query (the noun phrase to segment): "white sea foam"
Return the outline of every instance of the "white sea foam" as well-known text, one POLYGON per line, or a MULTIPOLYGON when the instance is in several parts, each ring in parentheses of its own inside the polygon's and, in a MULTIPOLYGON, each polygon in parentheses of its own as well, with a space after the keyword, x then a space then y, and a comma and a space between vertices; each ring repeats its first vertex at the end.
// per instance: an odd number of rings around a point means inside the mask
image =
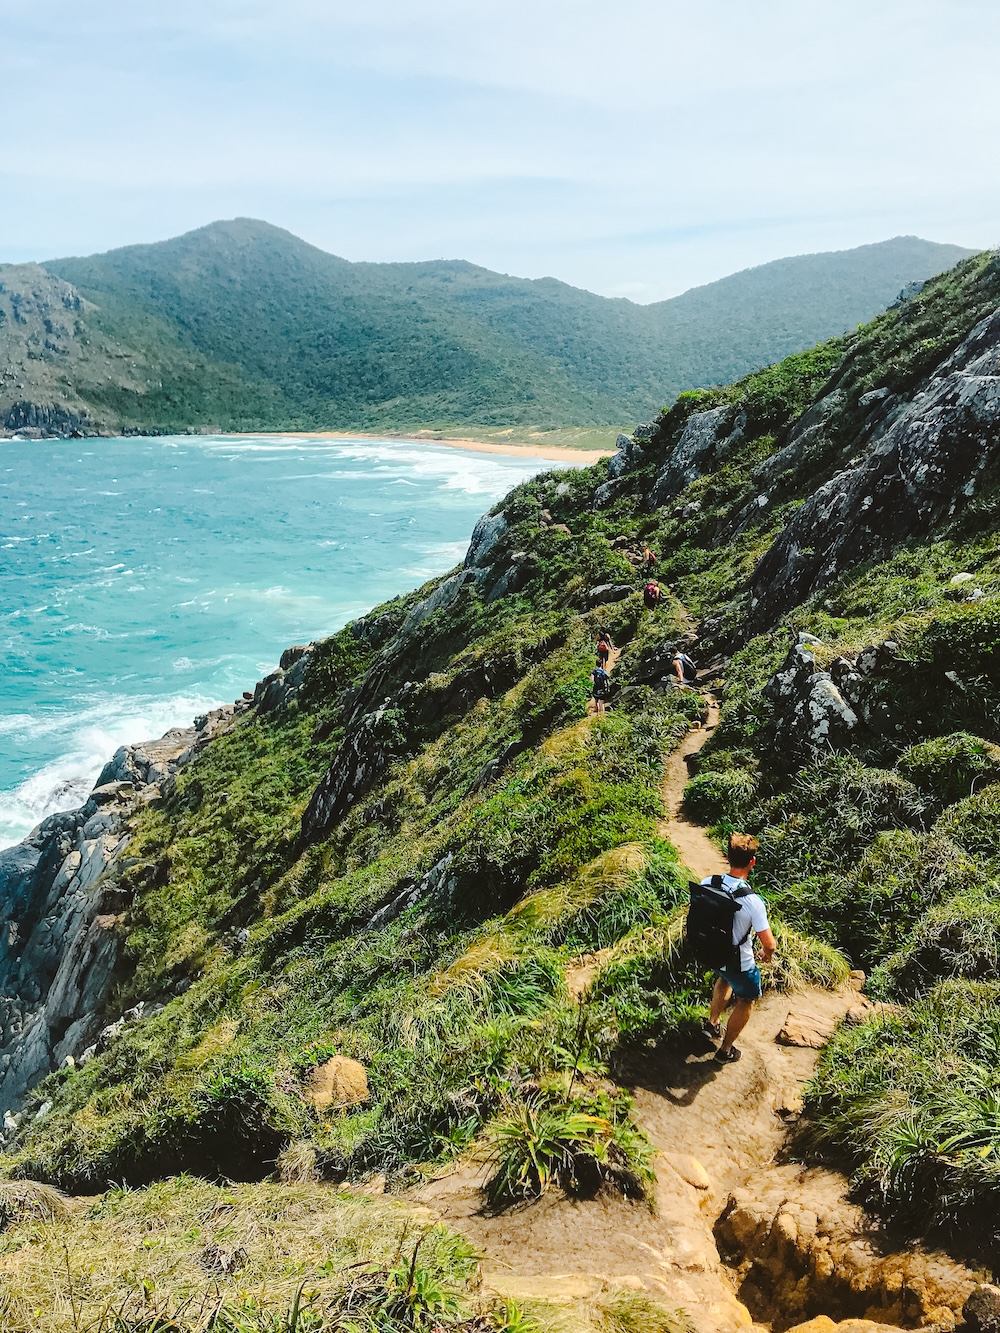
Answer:
POLYGON ((55 812, 74 808, 83 802, 101 770, 119 746, 157 738, 174 726, 189 726, 195 716, 219 705, 218 699, 198 694, 179 694, 165 699, 110 697, 75 712, 36 716, 22 714, 0 717, 0 732, 38 738, 55 733, 65 737, 66 751, 36 771, 14 789, 0 792, 0 848, 10 846, 24 837, 38 822, 55 812))

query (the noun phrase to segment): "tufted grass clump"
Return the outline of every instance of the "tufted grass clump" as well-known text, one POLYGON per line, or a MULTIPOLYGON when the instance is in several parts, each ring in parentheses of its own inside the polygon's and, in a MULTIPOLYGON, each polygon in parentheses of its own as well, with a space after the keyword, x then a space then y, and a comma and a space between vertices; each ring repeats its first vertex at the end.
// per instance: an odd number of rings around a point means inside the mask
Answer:
POLYGON ((1000 975, 1000 886, 993 882, 969 888, 934 906, 917 921, 903 943, 871 976, 869 988, 871 994, 898 1001, 910 1001, 926 994, 941 981, 952 978, 973 981, 990 981, 1000 975))
POLYGON ((938 807, 942 808, 974 794, 976 790, 1000 780, 1000 747, 967 732, 956 732, 946 736, 935 737, 912 746, 900 756, 895 768, 938 807))
POLYGON ((878 832, 853 865, 839 872, 823 874, 785 884, 775 895, 782 912, 794 926, 828 940, 848 955, 856 965, 867 969, 887 958, 931 906, 981 880, 983 874, 975 862, 954 843, 937 833, 916 833, 906 828, 878 832))
POLYGON ((512 1326, 501 1306, 480 1300, 476 1255, 465 1240, 392 1199, 356 1197, 317 1184, 214 1185, 182 1175, 142 1190, 112 1190, 85 1208, 42 1224, 26 1217, 8 1227, 0 1263, 4 1327, 12 1333, 146 1333, 153 1328, 183 1333, 202 1333, 210 1328, 231 1333, 333 1333, 346 1327, 390 1333, 413 1333, 419 1329, 504 1330, 512 1326))
POLYGON ((1000 866, 1000 783, 993 783, 949 807, 936 822, 933 830, 958 845, 970 856, 984 865, 1000 866))
POLYGON ((988 1255, 1000 1236, 1000 1086, 996 1077, 1000 1052, 1000 990, 994 982, 945 981, 902 1013, 884 1015, 839 1030, 821 1055, 819 1068, 806 1094, 807 1125, 803 1144, 814 1154, 848 1167, 866 1203, 912 1231, 926 1230, 988 1255))
POLYGON ((545 1093, 519 1103, 492 1125, 492 1172, 484 1188, 487 1200, 494 1209, 536 1199, 555 1186, 568 1193, 590 1197, 607 1190, 632 1198, 643 1198, 652 1179, 653 1147, 629 1117, 629 1099, 623 1094, 585 1094, 571 1100, 545 1093))

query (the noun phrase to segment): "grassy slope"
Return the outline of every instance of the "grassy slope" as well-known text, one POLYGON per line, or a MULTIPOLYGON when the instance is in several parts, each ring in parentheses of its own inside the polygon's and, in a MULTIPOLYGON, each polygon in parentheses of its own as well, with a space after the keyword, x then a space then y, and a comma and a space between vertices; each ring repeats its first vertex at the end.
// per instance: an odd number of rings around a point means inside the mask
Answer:
MULTIPOLYGON (((641 612, 638 595, 596 614, 584 611, 587 588, 637 576, 611 539, 652 538, 685 603, 715 620, 718 641, 741 643, 739 584, 777 531, 773 514, 731 543, 728 520, 751 492, 751 466, 779 446, 789 424, 832 382, 845 388, 828 445, 798 460, 784 483, 792 505, 838 464, 861 393, 882 383, 906 387, 933 366, 998 298, 996 265, 975 259, 937 281, 920 302, 885 315, 846 343, 825 345, 717 393, 684 397, 662 420, 654 449, 662 457, 693 408, 722 401, 742 404, 750 424, 742 450, 668 509, 645 513, 636 500, 656 469, 651 462, 610 510, 591 509, 590 490, 605 468, 533 479, 506 499, 507 549, 529 552, 533 573, 520 593, 485 604, 473 590, 425 622, 418 644, 379 681, 378 698, 394 695, 380 734, 397 759, 377 787, 319 841, 301 845, 300 813, 344 734, 342 686, 370 669, 374 652, 347 628, 324 645, 300 702, 286 716, 247 717, 187 769, 170 800, 144 814, 138 835, 127 963, 110 1017, 141 997, 166 1004, 80 1070, 59 1071, 34 1096, 54 1103, 42 1121, 27 1118, 6 1169, 84 1187, 187 1170, 261 1176, 290 1141, 332 1179, 385 1169, 397 1181, 524 1116, 525 1108, 596 1117, 591 1153, 642 1174, 643 1146, 629 1127, 627 1100, 606 1077, 616 1047, 635 1040, 666 1040, 700 1011, 706 986, 679 943, 683 881, 672 850, 655 838, 659 769, 698 701, 634 686, 647 650, 677 637, 685 613, 675 600, 656 618, 641 612), (370 1072, 371 1102, 352 1112, 316 1113, 300 1095, 309 1070, 335 1052, 361 1060, 370 1072), (619 708, 603 722, 583 718, 590 643, 601 619, 623 646, 619 708), (366 927, 370 912, 438 866, 441 888, 383 927, 366 927), (571 1003, 562 977, 568 961, 596 948, 609 949, 583 1010, 571 1003), (484 763, 521 738, 528 748, 485 788, 478 781, 484 763), (538 526, 543 505, 573 536, 538 526)), ((904 662, 884 695, 899 731, 805 765, 774 749, 764 682, 786 653, 786 631, 744 641, 729 670, 723 718, 690 797, 705 822, 752 827, 762 839, 761 875, 781 923, 781 951, 801 974, 831 982, 851 963, 877 969, 872 986, 888 999, 917 1003, 910 1016, 845 1032, 829 1047, 812 1093, 809 1148, 852 1166, 873 1201, 901 1218, 962 1236, 994 1234, 1000 1058, 995 1016, 1000 924, 993 904, 1000 867, 1000 569, 994 488, 989 483, 953 525, 878 567, 859 567, 789 618, 823 635, 831 655, 894 633, 904 662), (968 568, 986 595, 973 605, 956 602, 950 576, 968 568), (957 659, 974 688, 958 698, 943 675, 957 659)), ((391 631, 419 594, 379 609, 391 631)))
MULTIPOLYGON (((217 420, 232 426, 385 429, 470 423, 484 427, 598 425, 649 417, 659 404, 689 385, 716 383, 869 318, 911 280, 924 278, 960 256, 959 248, 902 238, 838 255, 808 256, 761 267, 647 308, 600 297, 548 278, 535 281, 512 278, 456 260, 411 264, 350 264, 271 226, 239 218, 154 245, 132 247, 89 258, 54 261, 48 268, 77 285, 99 308, 103 328, 128 345, 138 320, 147 339, 222 363, 223 380, 237 373, 252 390, 246 405, 217 420)), ((228 402, 225 382, 208 395, 184 369, 169 369, 162 392, 149 398, 142 409, 150 423, 202 424, 211 405, 224 414, 228 402)), ((139 410, 130 398, 121 407, 139 410)))

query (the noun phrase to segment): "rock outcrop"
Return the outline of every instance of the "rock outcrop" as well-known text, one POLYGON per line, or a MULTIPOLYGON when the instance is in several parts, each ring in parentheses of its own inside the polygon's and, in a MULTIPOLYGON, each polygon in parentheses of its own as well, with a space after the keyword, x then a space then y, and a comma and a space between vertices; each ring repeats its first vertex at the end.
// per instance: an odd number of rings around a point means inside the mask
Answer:
POLYGON ((250 708, 266 711, 284 706, 300 688, 309 662, 309 649, 298 645, 283 656, 283 666, 259 683, 249 698, 199 717, 192 728, 174 728, 158 740, 120 747, 104 768, 82 807, 50 816, 17 845, 0 852, 0 1110, 15 1117, 6 1129, 16 1128, 15 1109, 28 1091, 53 1069, 69 1061, 83 1064, 96 1049, 104 1049, 127 1024, 140 1021, 152 1011, 142 1004, 109 1024, 105 1010, 120 953, 123 917, 131 898, 122 876, 132 863, 128 855, 134 817, 148 804, 171 794, 179 768, 250 708))
POLYGON ((101 774, 98 784, 80 809, 50 816, 19 845, 0 853, 0 892, 3 904, 0 945, 0 1113, 16 1107, 27 1090, 68 1057, 80 1055, 102 1028, 101 1009, 109 990, 120 947, 119 921, 124 906, 119 873, 126 867, 131 817, 145 804, 160 797, 171 782, 178 764, 212 733, 225 711, 205 719, 202 731, 176 729, 157 742, 121 748, 101 774))
POLYGON ((743 441, 746 424, 745 413, 735 413, 731 407, 723 406, 692 415, 660 470, 648 499, 650 508, 657 508, 678 495, 695 480, 720 466, 730 452, 743 441))
MULTIPOLYGON (((1000 314, 998 310, 981 322, 912 397, 902 400, 877 391, 861 400, 870 410, 857 445, 862 451, 860 461, 833 476, 798 509, 752 575, 752 626, 766 628, 786 611, 860 561, 883 558, 910 538, 923 536, 969 503, 996 472, 1000 458, 1000 314)), ((805 432, 823 427, 822 413, 813 408, 794 428, 782 453, 790 459, 806 448, 805 432)), ((768 475, 783 467, 780 454, 765 465, 768 475)))
POLYGON ((821 1315, 868 1320, 892 1327, 954 1329, 957 1315, 977 1284, 972 1272, 943 1253, 914 1247, 904 1252, 889 1252, 879 1231, 856 1206, 845 1201, 843 1177, 821 1169, 782 1165, 763 1174, 748 1188, 733 1191, 715 1229, 721 1251, 736 1269, 739 1296, 757 1320, 786 1326, 821 1315))

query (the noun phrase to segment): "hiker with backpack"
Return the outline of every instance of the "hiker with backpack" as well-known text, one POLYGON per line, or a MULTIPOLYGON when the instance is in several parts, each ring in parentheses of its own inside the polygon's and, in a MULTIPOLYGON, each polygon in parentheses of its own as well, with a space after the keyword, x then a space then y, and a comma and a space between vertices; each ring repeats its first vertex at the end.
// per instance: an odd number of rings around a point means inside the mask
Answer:
POLYGON ((761 960, 766 963, 774 958, 776 945, 763 900, 749 887, 748 876, 754 865, 759 842, 749 834, 732 832, 728 851, 729 873, 707 877, 698 884, 691 883, 686 938, 698 962, 717 973, 709 1018, 703 1022, 704 1035, 722 1042, 714 1056, 719 1065, 739 1061, 742 1052, 733 1044, 750 1018, 754 1002, 762 995, 761 973, 754 956, 753 934, 757 935, 762 947, 761 960), (720 1029, 720 1019, 731 998, 735 1001, 724 1032, 720 1029))
POLYGON ((658 582, 654 579, 650 579, 646 584, 643 591, 644 604, 647 610, 653 611, 657 609, 661 598, 661 590, 658 582))
POLYGON ((643 544, 642 560, 643 566, 647 575, 652 576, 654 568, 657 563, 657 557, 648 544, 643 544))
POLYGON ((673 656, 671 664, 677 685, 686 687, 694 684, 697 678, 697 669, 691 658, 678 649, 673 656))
POLYGON ((604 668, 598 665, 591 674, 592 693, 595 703, 595 709, 597 716, 603 716, 605 712, 605 705, 610 693, 610 676, 604 668))
POLYGON ((602 631, 598 637, 596 648, 596 666, 606 671, 611 648, 609 637, 602 631))

